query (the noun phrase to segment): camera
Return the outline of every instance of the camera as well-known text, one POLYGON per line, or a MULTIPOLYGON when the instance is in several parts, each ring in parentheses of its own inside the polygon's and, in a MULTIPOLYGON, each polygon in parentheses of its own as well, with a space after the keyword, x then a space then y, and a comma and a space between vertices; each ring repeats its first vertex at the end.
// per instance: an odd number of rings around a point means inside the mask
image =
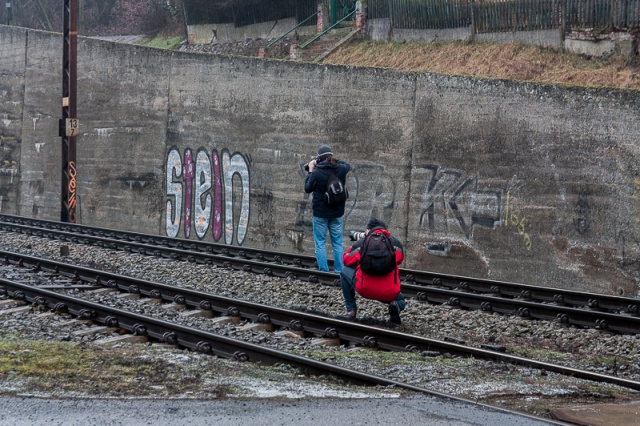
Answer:
POLYGON ((349 237, 351 241, 356 241, 360 239, 365 237, 365 232, 359 231, 355 231, 351 230, 353 231, 349 231, 349 237))
POLYGON ((309 164, 312 161, 316 161, 317 164, 318 158, 319 157, 312 157, 312 160, 311 158, 310 162, 306 163, 303 167, 306 172, 309 172, 309 164))

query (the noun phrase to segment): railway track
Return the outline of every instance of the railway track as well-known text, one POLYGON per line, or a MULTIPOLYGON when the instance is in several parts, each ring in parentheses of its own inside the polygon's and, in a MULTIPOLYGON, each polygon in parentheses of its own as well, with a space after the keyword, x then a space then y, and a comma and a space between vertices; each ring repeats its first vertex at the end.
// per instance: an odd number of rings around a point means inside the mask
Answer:
POLYGON ((391 380, 343 369, 330 363, 324 363, 222 336, 218 333, 213 333, 139 314, 135 303, 125 310, 111 306, 122 301, 122 297, 101 300, 101 304, 87 299, 82 296, 112 291, 143 299, 145 303, 152 301, 190 311, 189 316, 216 318, 215 323, 238 323, 234 319, 246 321, 273 329, 286 329, 306 337, 333 340, 335 345, 360 346, 365 348, 426 353, 451 356, 472 357, 534 368, 594 381, 640 390, 640 382, 627 379, 511 355, 490 346, 476 347, 433 339, 333 318, 258 304, 164 284, 36 257, 3 251, 0 255, 4 262, 2 274, 13 277, 0 279, 0 295, 26 302, 37 308, 59 312, 68 312, 81 319, 88 320, 106 327, 121 329, 135 335, 148 336, 152 340, 237 360, 261 362, 272 364, 285 362, 315 373, 336 374, 360 384, 392 385, 416 391, 416 387, 391 380), (72 295, 64 294, 71 290, 81 294, 72 295))
MULTIPOLYGON (((307 373, 329 375, 360 385, 388 386, 496 411, 513 418, 527 418, 534 421, 541 418, 523 413, 487 405, 424 388, 418 386, 321 361, 265 346, 256 344, 174 322, 165 321, 156 318, 90 301, 60 293, 64 289, 81 290, 94 293, 102 289, 98 283, 86 284, 76 275, 69 277, 62 274, 54 266, 54 270, 47 271, 40 267, 31 267, 23 262, 15 264, 30 275, 43 273, 47 275, 47 280, 54 279, 59 284, 51 285, 42 285, 37 283, 37 279, 28 284, 21 282, 0 279, 0 296, 13 298, 19 302, 31 304, 31 309, 35 314, 49 310, 72 315, 83 321, 90 321, 96 329, 100 325, 113 330, 125 330, 136 336, 141 336, 149 340, 188 349, 208 355, 215 355, 241 362, 257 362, 262 364, 275 365, 285 363, 307 373), (55 287, 57 291, 48 290, 42 287, 55 287)), ((231 315, 242 316, 245 310, 232 309, 231 315)), ((90 334, 93 330, 84 330, 83 334, 90 334)), ((563 424, 547 420, 547 424, 563 424)), ((113 290, 118 287, 111 285, 106 288, 113 290)), ((242 301, 234 301, 236 305, 243 305, 242 301)), ((126 277, 117 277, 122 281, 127 281, 126 277)), ((20 274, 22 281, 26 278, 25 274, 20 274)), ((186 301, 179 300, 180 304, 187 305, 186 301)))
MULTIPOLYGON (((122 308, 121 304, 131 302, 133 311, 145 310, 148 308, 135 308, 135 299, 140 299, 143 306, 161 304, 163 311, 171 311, 175 308, 185 309, 180 313, 192 318, 182 325, 198 323, 203 331, 216 334, 220 332, 217 325, 212 328, 206 324, 222 321, 224 317, 232 318, 228 310, 229 300, 237 300, 235 295, 242 295, 240 302, 251 300, 261 302, 251 306, 243 307, 236 318, 240 323, 231 323, 228 330, 248 328, 246 342, 287 341, 289 349, 294 348, 293 354, 316 357, 316 352, 323 354, 318 360, 333 359, 333 351, 354 350, 346 348, 358 348, 376 359, 376 353, 393 351, 400 354, 397 359, 413 360, 416 355, 427 370, 437 359, 469 359, 469 355, 463 355, 456 350, 461 346, 488 352, 488 356, 480 352, 477 356, 481 365, 493 370, 503 372, 508 371, 525 374, 558 375, 548 364, 587 373, 584 380, 597 386, 599 376, 609 376, 616 380, 599 382, 634 391, 640 376, 632 360, 639 354, 633 343, 638 340, 636 335, 626 332, 615 332, 610 329, 564 323, 556 316, 549 321, 530 321, 525 317, 507 312, 501 313, 497 310, 485 310, 462 306, 456 307, 450 303, 418 299, 417 292, 412 294, 406 314, 407 318, 399 328, 384 321, 375 320, 366 304, 362 307, 365 317, 355 322, 345 321, 338 301, 337 309, 317 308, 324 305, 331 306, 331 300, 339 298, 336 275, 320 273, 299 261, 294 265, 287 265, 286 257, 268 259, 266 264, 249 268, 245 266, 246 255, 238 257, 232 251, 210 261, 197 257, 202 254, 212 255, 214 250, 206 248, 195 250, 190 246, 175 247, 160 257, 150 249, 155 245, 141 241, 143 237, 129 236, 124 239, 104 236, 104 230, 82 232, 90 236, 92 232, 102 233, 92 244, 84 241, 83 234, 66 230, 47 230, 27 224, 14 229, 15 224, 7 224, 0 220, 0 229, 7 247, 11 247, 14 241, 21 252, 5 259, 11 268, 18 266, 22 257, 22 269, 35 276, 40 276, 40 283, 47 290, 59 293, 72 284, 74 296, 84 298, 81 293, 89 294, 99 286, 108 294, 122 293, 122 296, 109 296, 118 308, 122 308), (169 287, 198 288, 190 283, 209 280, 212 284, 206 286, 210 295, 220 297, 219 305, 213 304, 205 310, 200 305, 203 296, 174 299, 176 294, 161 295, 163 290, 134 283, 113 284, 118 281, 108 275, 115 270, 128 275, 131 270, 137 277, 156 276, 145 271, 157 269, 173 269, 187 281, 181 283, 169 277, 169 287), (556 356, 548 357, 525 348, 528 340, 535 345, 541 336, 548 335, 551 323, 557 337, 568 335, 567 343, 557 342, 570 350, 566 359, 556 356), (491 333, 482 332, 483 338, 474 338, 458 332, 444 333, 433 328, 430 324, 442 327, 447 319, 454 322, 486 324, 491 333), (287 299, 286 292, 292 292, 293 300, 307 299, 306 303, 285 303, 293 314, 279 312, 277 306, 285 306, 278 303, 272 306, 271 297, 261 297, 260 283, 265 286, 265 290, 269 293, 279 287, 287 299), (46 261, 61 258, 70 263, 67 269, 57 266, 57 272, 51 272, 42 260, 25 260, 46 247, 46 261), (389 336, 406 335, 422 338, 423 343, 431 339, 446 343, 441 351, 427 344, 422 346, 401 340, 389 340, 389 336), (571 335, 584 335, 578 345, 608 348, 588 354, 572 355, 571 335), (339 342, 339 348, 313 349, 315 345, 299 343, 306 341, 339 342), (329 334, 324 334, 332 326, 321 325, 324 320, 332 320, 338 323, 357 326, 352 329, 337 328, 329 334), (513 324, 523 324, 514 328, 510 325, 508 335, 500 334, 499 317, 513 324), (438 312, 442 319, 437 321, 432 317, 421 325, 421 311, 438 312), (80 265, 95 267, 99 265, 102 270, 87 274, 81 271, 80 265), (264 270, 270 263, 278 267, 278 274, 264 274, 264 270), (368 329, 378 329, 388 333, 380 338, 368 329), (514 359, 515 363, 500 360, 495 355, 505 355, 514 359), (230 286, 223 282, 230 278, 239 282, 230 286), (196 277, 182 274, 180 270, 193 271, 196 277), (609 353, 619 353, 611 365, 609 353), (303 337, 299 340, 289 340, 292 333, 303 337), (198 317, 200 312, 208 310, 209 314, 198 317), (275 312, 266 310, 263 306, 275 308, 275 312), (524 330, 524 336, 521 331, 508 338, 516 330, 524 330), (137 243, 143 244, 142 250, 138 251, 137 243), (530 330, 531 337, 527 339, 526 330, 530 330), (108 266, 114 260, 118 266, 108 266), (364 330, 364 334, 359 334, 359 327, 364 330), (524 344, 523 350, 518 349, 520 344, 524 344), (253 280, 259 284, 256 290, 253 280), (243 294, 245 288, 249 290, 248 294, 243 294), (526 360, 535 361, 527 365, 526 360), (53 279, 58 273, 63 275, 53 279), (628 388, 626 381, 632 382, 628 388), (129 264, 142 266, 125 266, 129 264)), ((397 370, 387 380, 407 383, 412 386, 450 393, 448 385, 434 387, 427 381, 415 377, 407 379, 404 374, 397 376, 397 370)), ((338 361, 343 358, 339 355, 334 364, 385 378, 387 374, 381 374, 379 368, 363 364, 359 367, 352 367, 353 362, 338 361)), ((438 291, 447 290, 447 285, 415 284, 404 279, 403 286, 433 287, 438 291)), ((609 312, 586 307, 578 309, 624 316, 634 316, 628 312, 609 312)), ((474 293, 473 289, 456 289, 463 294, 474 293)), ((96 328, 105 327, 96 320, 90 320, 96 328)), ((226 331, 227 335, 237 337, 238 331, 226 331)), ((531 302, 521 297, 514 298, 518 302, 531 302)), ((132 333, 124 328, 118 328, 119 333, 132 333)), ((158 338, 146 336, 149 340, 161 342, 158 338)), ((526 376, 520 379, 523 383, 531 381, 526 376)), ((499 299, 510 299, 510 297, 492 295, 499 299)), ((541 411, 524 410, 538 415, 541 411)), ((32 303, 29 307, 33 310, 37 306, 32 303)), ((169 243, 161 243, 166 249, 169 243)), ((460 396, 467 396, 456 392, 460 396)))
MULTIPOLYGON (((456 308, 481 311, 538 320, 555 321, 562 324, 626 334, 638 334, 640 330, 640 300, 627 297, 578 292, 561 289, 432 273, 428 271, 401 269, 402 290, 405 295, 418 301, 449 305, 456 308)), ((0 215, 0 230, 117 250, 162 258, 222 267, 271 276, 295 278, 314 283, 324 283, 330 285, 339 285, 339 279, 334 273, 324 272, 315 269, 315 258, 286 253, 243 248, 199 241, 164 238, 147 234, 120 231, 42 220, 29 219, 8 215, 0 215)))

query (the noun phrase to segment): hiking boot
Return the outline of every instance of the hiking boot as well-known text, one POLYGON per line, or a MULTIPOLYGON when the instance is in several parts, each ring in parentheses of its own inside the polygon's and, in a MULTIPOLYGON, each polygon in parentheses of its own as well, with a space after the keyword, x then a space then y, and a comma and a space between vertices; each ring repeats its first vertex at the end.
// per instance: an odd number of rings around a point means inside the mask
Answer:
POLYGON ((399 314, 399 310, 396 302, 394 301, 393 301, 389 303, 388 312, 389 310, 390 321, 391 323, 399 325, 401 324, 401 319, 399 314))
POLYGON ((353 310, 346 313, 346 317, 349 319, 356 319, 357 313, 357 311, 355 310, 353 310))

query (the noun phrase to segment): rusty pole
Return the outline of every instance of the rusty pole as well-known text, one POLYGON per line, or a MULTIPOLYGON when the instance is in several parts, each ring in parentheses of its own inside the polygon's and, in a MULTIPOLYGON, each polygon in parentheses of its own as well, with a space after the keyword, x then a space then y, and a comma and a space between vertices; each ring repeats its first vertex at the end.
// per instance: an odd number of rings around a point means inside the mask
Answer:
POLYGON ((62 80, 62 117, 59 128, 62 139, 62 168, 61 191, 61 222, 76 223, 76 138, 79 131, 79 124, 77 118, 77 40, 78 14, 77 0, 64 0, 63 62, 62 80))

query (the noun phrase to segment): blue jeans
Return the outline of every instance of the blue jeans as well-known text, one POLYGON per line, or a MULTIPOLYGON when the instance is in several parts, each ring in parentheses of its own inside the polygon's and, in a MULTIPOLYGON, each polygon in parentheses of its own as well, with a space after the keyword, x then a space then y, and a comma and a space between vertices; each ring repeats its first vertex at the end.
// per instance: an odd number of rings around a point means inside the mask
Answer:
POLYGON ((313 231, 315 246, 315 254, 319 270, 327 272, 329 271, 326 249, 326 240, 327 228, 329 231, 334 260, 334 271, 340 273, 343 265, 342 261, 343 253, 343 217, 335 218, 322 218, 314 216, 312 221, 313 225, 313 231))
MULTIPOLYGON (((357 306, 355 298, 356 291, 355 290, 356 269, 344 265, 340 274, 340 279, 345 305, 346 311, 349 312, 357 310, 357 306)), ((400 292, 395 300, 399 311, 405 310, 406 302, 402 293, 400 292)))

